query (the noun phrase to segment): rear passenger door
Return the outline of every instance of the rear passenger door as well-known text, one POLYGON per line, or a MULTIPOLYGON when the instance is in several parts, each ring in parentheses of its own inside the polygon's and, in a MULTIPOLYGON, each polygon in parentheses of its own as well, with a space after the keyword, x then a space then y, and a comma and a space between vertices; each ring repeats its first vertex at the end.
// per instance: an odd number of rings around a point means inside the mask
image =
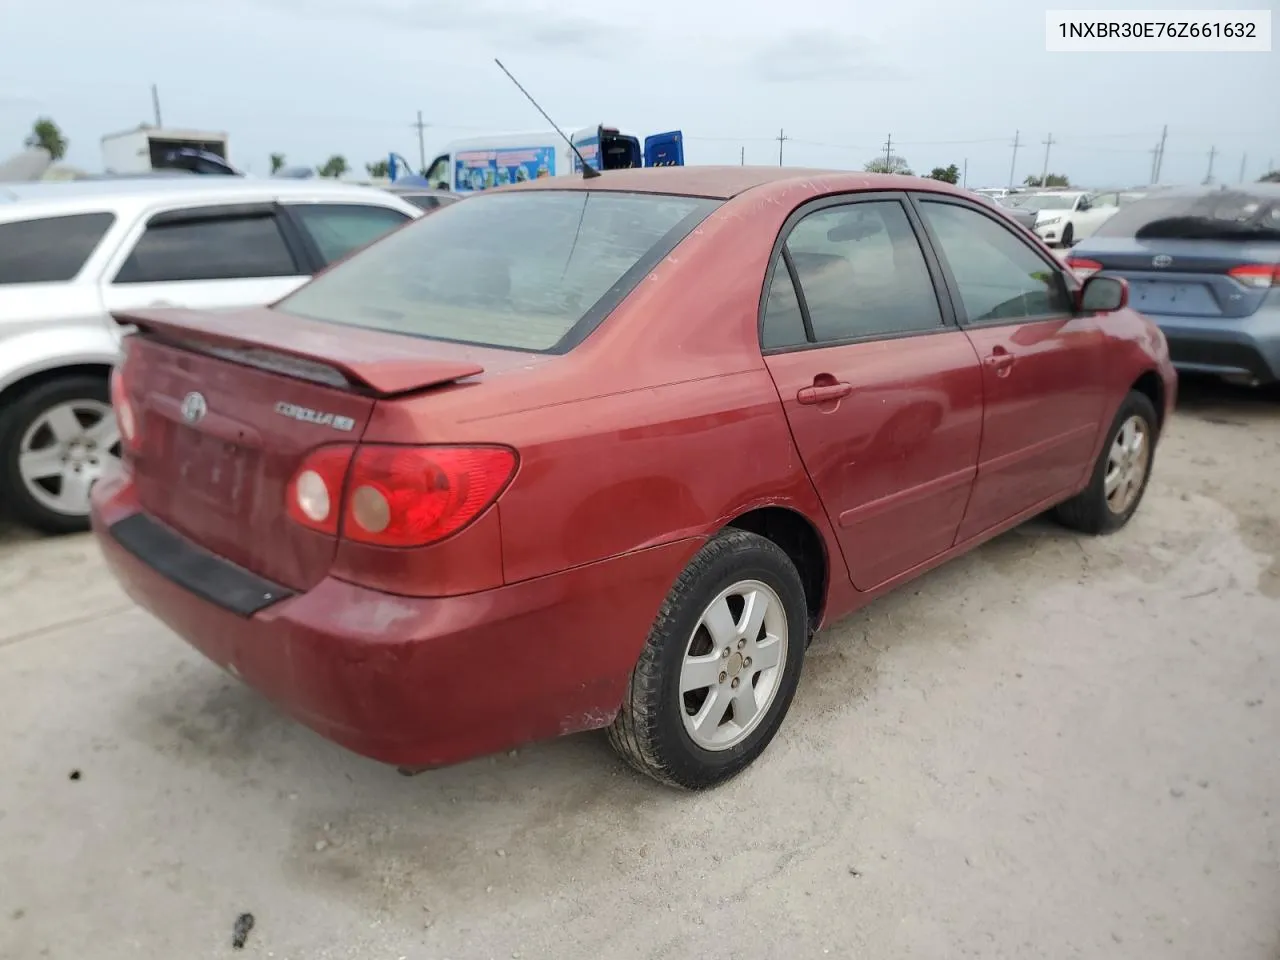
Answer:
POLYGON ((273 203, 192 207, 159 211, 148 216, 107 269, 104 296, 109 311, 157 306, 176 306, 211 309, 234 308, 274 302, 300 285, 313 271, 313 261, 293 225, 280 215, 279 206, 273 203))
POLYGON ((1089 464, 1103 410, 1106 351, 1104 335, 1094 317, 1076 314, 1064 267, 1027 237, 975 203, 955 197, 917 193, 914 198, 945 271, 958 318, 982 360, 985 407, 980 459, 972 498, 959 533, 962 542, 1027 510, 1048 505, 1080 483, 1089 464))
POLYGON ((326 266, 371 243, 411 219, 407 214, 392 208, 368 204, 344 203, 300 203, 284 205, 284 210, 297 224, 304 241, 319 265, 326 266))
POLYGON ((761 330, 764 359, 779 392, 799 453, 835 529, 853 584, 862 590, 874 588, 947 551, 954 543, 976 471, 982 418, 982 373, 969 339, 954 324, 948 301, 937 296, 943 282, 937 265, 920 241, 918 219, 902 193, 850 195, 816 202, 796 210, 783 228, 768 275, 761 330))

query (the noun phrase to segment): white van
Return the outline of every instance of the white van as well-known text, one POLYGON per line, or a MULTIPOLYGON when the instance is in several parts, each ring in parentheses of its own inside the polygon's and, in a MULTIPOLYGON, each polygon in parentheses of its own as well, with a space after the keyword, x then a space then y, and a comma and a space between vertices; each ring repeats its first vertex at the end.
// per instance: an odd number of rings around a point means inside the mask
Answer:
MULTIPOLYGON (((425 176, 431 187, 464 194, 543 177, 569 175, 581 172, 582 164, 558 132, 549 130, 526 133, 497 134, 454 141, 429 164, 425 176)), ((642 143, 636 136, 620 132, 617 128, 598 125, 575 130, 569 136, 587 164, 597 170, 684 165, 683 138, 681 131, 672 131, 646 137, 642 143)))

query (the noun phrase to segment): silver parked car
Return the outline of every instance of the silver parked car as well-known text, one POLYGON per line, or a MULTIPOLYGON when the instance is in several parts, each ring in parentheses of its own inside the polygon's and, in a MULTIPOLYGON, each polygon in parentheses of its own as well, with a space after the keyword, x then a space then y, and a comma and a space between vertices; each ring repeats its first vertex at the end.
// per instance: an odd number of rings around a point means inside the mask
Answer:
POLYGON ((990 205, 996 207, 1023 227, 1034 232, 1036 217, 1034 212, 1022 210, 1005 199, 981 192, 975 192, 976 196, 990 205))
POLYGON ((37 528, 58 534, 88 527, 88 488, 118 453, 118 433, 109 401, 109 375, 117 356, 120 333, 111 312, 161 305, 219 309, 269 303, 293 291, 320 268, 423 213, 410 202, 381 190, 332 182, 189 176, 185 177, 82 182, 0 184, 0 509, 37 528))

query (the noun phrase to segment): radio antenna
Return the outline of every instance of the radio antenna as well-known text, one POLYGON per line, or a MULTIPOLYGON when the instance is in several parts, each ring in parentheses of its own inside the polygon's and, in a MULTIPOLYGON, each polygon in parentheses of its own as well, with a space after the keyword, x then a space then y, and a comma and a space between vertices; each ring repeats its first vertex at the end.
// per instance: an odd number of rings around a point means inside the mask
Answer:
POLYGON ((601 176, 600 171, 588 165, 579 149, 572 141, 540 106, 537 102, 501 62, 496 57, 494 61, 520 91, 565 141, 582 165, 582 171, 583 179, 589 179, 601 176))

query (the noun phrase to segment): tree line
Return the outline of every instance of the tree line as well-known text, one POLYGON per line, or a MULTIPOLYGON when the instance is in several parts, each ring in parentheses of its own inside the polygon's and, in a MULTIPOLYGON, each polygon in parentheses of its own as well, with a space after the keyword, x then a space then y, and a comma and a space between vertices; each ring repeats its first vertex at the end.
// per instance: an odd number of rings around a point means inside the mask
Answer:
MULTIPOLYGON (((66 154, 69 142, 56 122, 49 116, 40 116, 34 121, 30 134, 24 139, 24 145, 29 148, 39 147, 48 151, 54 161, 60 161, 66 154)), ((864 164, 864 172, 896 174, 910 176, 915 175, 906 159, 901 156, 892 154, 886 157, 877 157, 864 164)), ((323 178, 340 178, 352 170, 342 154, 334 154, 316 168, 316 173, 323 178)), ((1069 177, 1064 174, 1050 173, 1042 178, 1030 173, 1022 182, 1026 186, 1070 187, 1069 177)), ((959 184, 960 168, 953 163, 945 167, 935 166, 926 177, 952 184, 959 184)), ((369 177, 375 179, 386 178, 389 173, 388 160, 382 159, 364 165, 369 177)), ((286 166, 285 153, 270 153, 270 173, 275 174, 286 166)), ((1259 182, 1280 182, 1280 170, 1268 172, 1259 178, 1259 182)))

